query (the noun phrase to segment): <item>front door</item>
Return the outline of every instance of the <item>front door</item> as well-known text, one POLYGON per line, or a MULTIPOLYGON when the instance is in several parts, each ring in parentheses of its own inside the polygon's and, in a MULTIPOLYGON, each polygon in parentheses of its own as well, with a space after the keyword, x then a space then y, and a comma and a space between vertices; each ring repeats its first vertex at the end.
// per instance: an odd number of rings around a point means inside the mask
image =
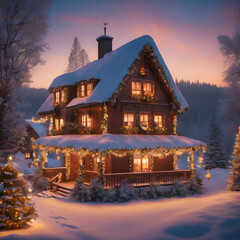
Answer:
POLYGON ((77 179, 79 171, 80 163, 80 155, 78 154, 70 154, 70 181, 75 181, 77 179))

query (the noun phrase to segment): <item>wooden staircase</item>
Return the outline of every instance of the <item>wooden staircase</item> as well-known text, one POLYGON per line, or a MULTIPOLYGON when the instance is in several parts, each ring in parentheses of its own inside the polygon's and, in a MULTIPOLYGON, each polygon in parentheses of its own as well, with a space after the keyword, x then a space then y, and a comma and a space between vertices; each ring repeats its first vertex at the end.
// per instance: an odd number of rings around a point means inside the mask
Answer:
POLYGON ((62 199, 68 199, 72 192, 72 189, 63 186, 59 183, 62 181, 62 174, 60 171, 57 175, 50 180, 50 190, 53 198, 62 199))

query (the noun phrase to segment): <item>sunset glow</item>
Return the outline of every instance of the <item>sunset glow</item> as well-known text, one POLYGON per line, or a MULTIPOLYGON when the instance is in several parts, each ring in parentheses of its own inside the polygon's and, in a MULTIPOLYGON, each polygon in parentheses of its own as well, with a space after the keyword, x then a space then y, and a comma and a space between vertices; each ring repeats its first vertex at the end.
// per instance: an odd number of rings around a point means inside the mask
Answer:
POLYGON ((36 68, 32 72, 32 87, 43 87, 48 88, 52 80, 59 75, 65 72, 67 65, 68 57, 74 37, 77 36, 82 46, 87 52, 91 61, 97 60, 97 43, 96 38, 103 34, 103 21, 108 21, 107 34, 113 37, 113 50, 121 46, 129 41, 146 34, 153 37, 174 78, 195 81, 205 82, 213 84, 222 85, 223 73, 225 69, 224 60, 219 50, 219 44, 217 40, 218 35, 223 34, 233 35, 235 29, 237 20, 236 13, 236 1, 166 1, 96 1, 72 1, 68 2, 60 0, 55 0, 52 5, 49 16, 50 29, 46 40, 50 49, 44 54, 45 64, 36 68))

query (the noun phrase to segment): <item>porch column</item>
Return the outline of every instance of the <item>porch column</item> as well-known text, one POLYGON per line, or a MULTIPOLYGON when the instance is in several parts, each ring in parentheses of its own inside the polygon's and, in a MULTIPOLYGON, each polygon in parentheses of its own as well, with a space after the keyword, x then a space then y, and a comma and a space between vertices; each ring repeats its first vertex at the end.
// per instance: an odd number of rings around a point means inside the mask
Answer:
POLYGON ((178 157, 176 152, 174 150, 173 155, 173 169, 176 170, 178 169, 178 157))
POLYGON ((70 154, 71 153, 67 152, 65 154, 65 159, 64 164, 66 168, 66 177, 65 175, 66 181, 69 181, 70 177, 70 154))
POLYGON ((194 171, 195 171, 194 164, 194 151, 190 151, 189 153, 188 162, 189 170, 194 171))

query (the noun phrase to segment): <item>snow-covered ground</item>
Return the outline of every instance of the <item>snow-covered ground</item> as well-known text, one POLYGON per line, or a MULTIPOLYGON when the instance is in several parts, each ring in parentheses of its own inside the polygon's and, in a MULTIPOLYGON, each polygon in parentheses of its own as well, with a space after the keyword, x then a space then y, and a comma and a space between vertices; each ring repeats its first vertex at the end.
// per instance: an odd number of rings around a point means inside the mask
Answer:
MULTIPOLYGON (((57 239, 107 239, 111 240, 116 239, 147 240, 154 239, 196 239, 213 240, 217 239, 240 240, 240 192, 229 192, 225 190, 228 171, 223 169, 210 170, 212 177, 209 183, 204 180, 206 190, 204 194, 178 198, 174 198, 143 201, 133 201, 126 203, 103 204, 97 203, 80 203, 69 200, 60 200, 51 198, 50 192, 45 192, 42 197, 34 196, 33 199, 36 205, 39 214, 39 218, 30 228, 19 230, 4 231, 0 233, 1 239, 46 239, 50 240, 57 239)), ((206 175, 206 171, 202 171, 202 175, 206 175)))

